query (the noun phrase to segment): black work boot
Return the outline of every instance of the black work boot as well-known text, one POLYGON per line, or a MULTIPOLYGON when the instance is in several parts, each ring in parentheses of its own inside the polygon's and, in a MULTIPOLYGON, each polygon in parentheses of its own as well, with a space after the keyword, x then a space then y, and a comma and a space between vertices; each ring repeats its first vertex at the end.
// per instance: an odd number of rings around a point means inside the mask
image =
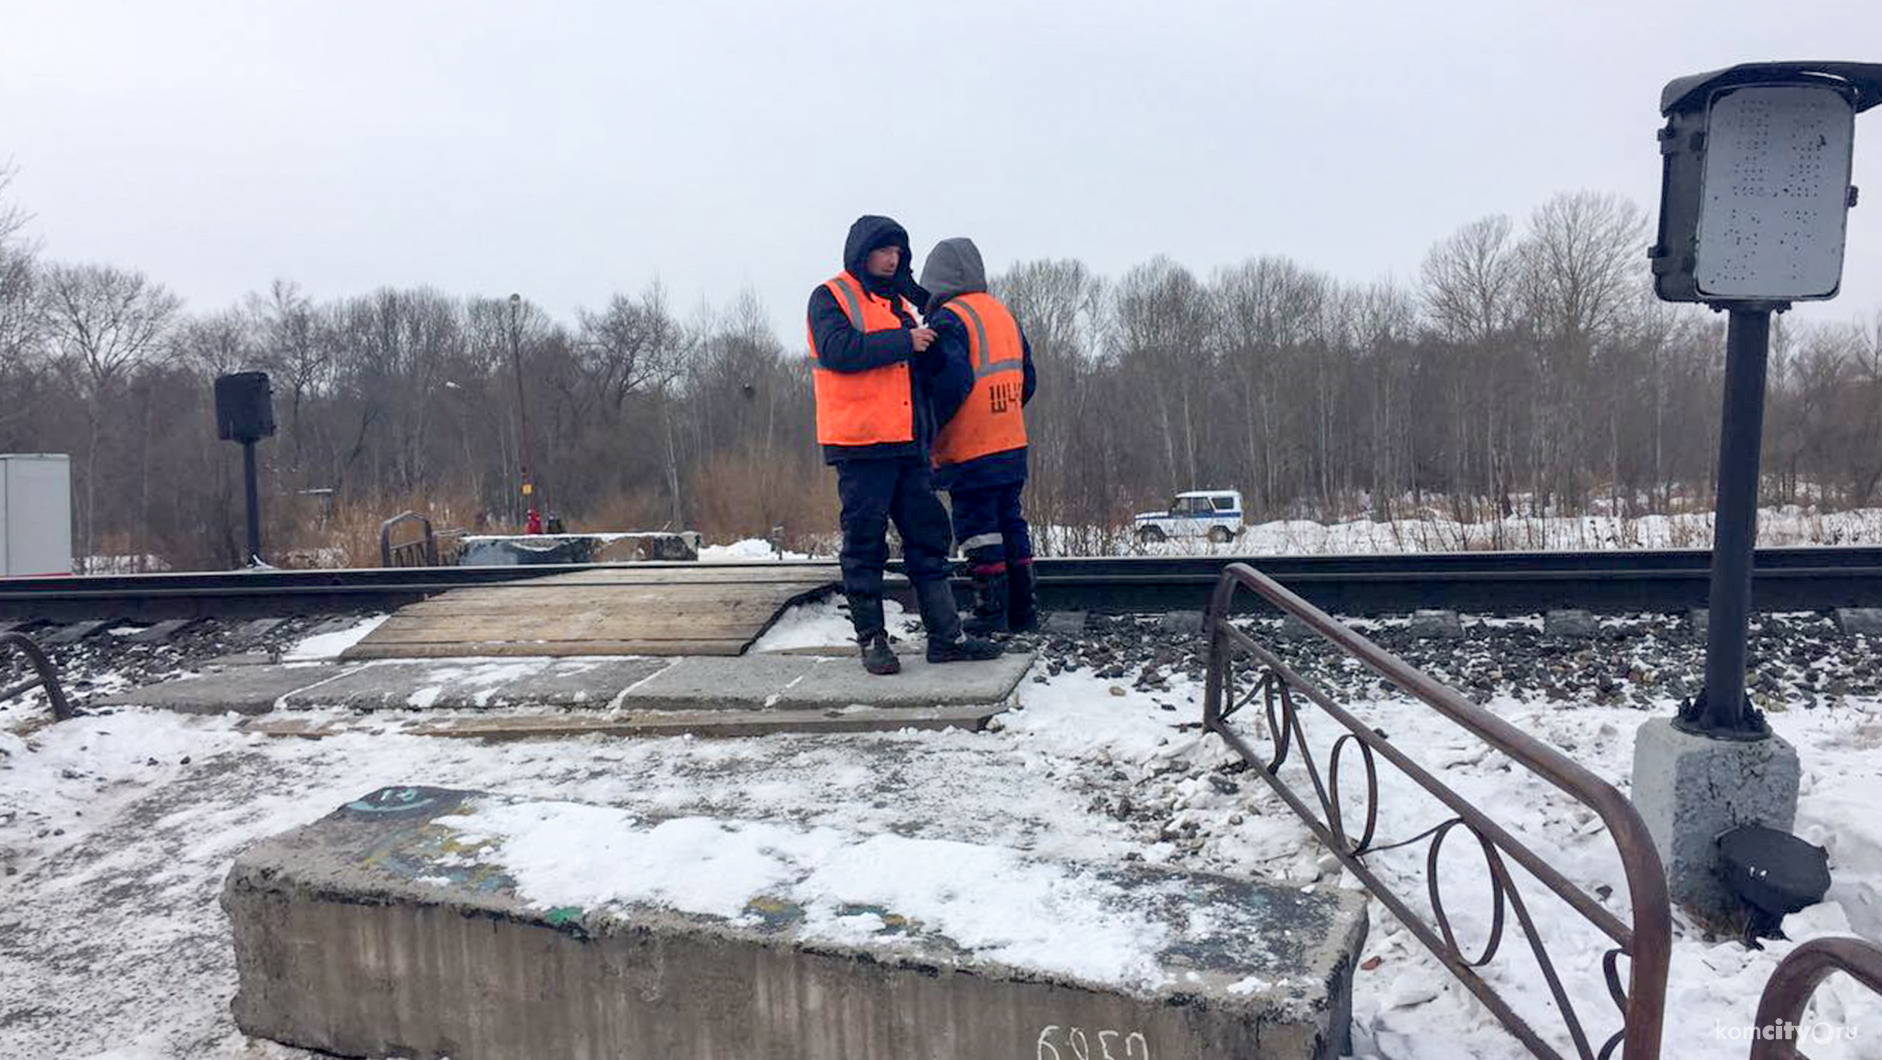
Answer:
POLYGON ((971 613, 963 622, 963 630, 970 635, 982 636, 1008 632, 1008 575, 1004 558, 999 558, 995 549, 996 556, 969 556, 969 563, 976 599, 971 613))
POLYGON ((928 635, 926 658, 929 663, 944 663, 960 661, 993 659, 1001 655, 1003 650, 999 644, 977 637, 963 635, 961 621, 950 584, 945 580, 917 582, 914 587, 920 614, 928 635))
POLYGON ((1032 564, 1028 562, 1023 564, 1009 564, 1007 576, 1006 622, 1008 630, 1015 633, 1032 632, 1038 630, 1038 617, 1032 564))
POLYGON ((901 668, 900 662, 890 646, 886 632, 878 632, 861 645, 863 665, 868 672, 875 675, 892 675, 900 672, 901 668))
POLYGON ((900 672, 900 663, 890 647, 885 627, 882 597, 857 593, 848 595, 852 621, 860 648, 865 669, 872 674, 884 675, 900 672))

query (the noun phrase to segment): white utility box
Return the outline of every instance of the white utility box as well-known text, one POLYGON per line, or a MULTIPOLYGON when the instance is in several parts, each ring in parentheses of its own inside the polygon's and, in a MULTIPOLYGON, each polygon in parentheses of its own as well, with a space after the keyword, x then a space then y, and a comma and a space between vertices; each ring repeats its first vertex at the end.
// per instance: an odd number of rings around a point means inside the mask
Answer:
POLYGON ((68 575, 72 572, 71 484, 69 457, 63 454, 0 454, 0 577, 22 577, 68 575))

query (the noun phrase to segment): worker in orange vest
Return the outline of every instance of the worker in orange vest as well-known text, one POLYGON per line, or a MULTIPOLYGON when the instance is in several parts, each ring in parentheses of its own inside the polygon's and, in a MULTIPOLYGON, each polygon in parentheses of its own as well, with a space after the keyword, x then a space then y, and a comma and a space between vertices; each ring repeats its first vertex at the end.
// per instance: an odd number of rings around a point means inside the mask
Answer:
POLYGON ((846 596, 865 668, 872 674, 898 673, 900 665, 888 642, 882 597, 889 521, 893 519, 902 542, 906 569, 928 637, 926 656, 930 663, 996 658, 1002 649, 991 641, 965 635, 949 582, 949 516, 932 487, 929 447, 933 437, 932 413, 913 362, 930 352, 936 333, 918 325, 910 300, 926 300, 913 278, 908 237, 903 227, 887 217, 863 216, 851 226, 844 249, 844 270, 812 291, 808 307, 808 331, 816 410, 816 433, 826 461, 837 469, 843 539, 840 557, 846 596))
POLYGON ((938 428, 932 452, 937 485, 950 493, 955 537, 968 563, 978 599, 965 627, 969 633, 1023 632, 1037 629, 1031 537, 1021 510, 1021 496, 1027 476, 1027 436, 1023 408, 1035 392, 1036 380, 1029 344, 1011 312, 989 293, 982 257, 971 239, 955 238, 938 242, 924 263, 920 286, 929 293, 924 315, 934 329, 941 356, 924 361, 938 428))

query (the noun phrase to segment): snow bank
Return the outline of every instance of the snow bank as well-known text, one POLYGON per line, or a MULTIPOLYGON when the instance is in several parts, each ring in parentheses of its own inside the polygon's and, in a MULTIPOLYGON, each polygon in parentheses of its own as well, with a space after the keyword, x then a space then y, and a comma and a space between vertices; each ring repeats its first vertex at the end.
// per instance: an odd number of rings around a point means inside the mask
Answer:
POLYGON ((649 825, 623 810, 559 803, 481 805, 448 823, 470 840, 493 843, 473 855, 478 862, 498 864, 516 880, 522 897, 545 908, 650 905, 756 925, 762 918, 750 908, 758 898, 791 902, 806 911, 801 936, 820 942, 885 945, 883 912, 916 922, 924 933, 940 933, 987 959, 1097 982, 1150 987, 1165 979, 1153 955, 1167 943, 1169 930, 1138 911, 1144 896, 1064 866, 1034 861, 1004 848, 886 834, 863 836, 835 829, 685 817, 649 825))
POLYGON ((699 559, 703 562, 733 563, 809 559, 809 554, 787 551, 778 551, 768 540, 751 538, 737 541, 729 545, 710 545, 701 548, 699 559))

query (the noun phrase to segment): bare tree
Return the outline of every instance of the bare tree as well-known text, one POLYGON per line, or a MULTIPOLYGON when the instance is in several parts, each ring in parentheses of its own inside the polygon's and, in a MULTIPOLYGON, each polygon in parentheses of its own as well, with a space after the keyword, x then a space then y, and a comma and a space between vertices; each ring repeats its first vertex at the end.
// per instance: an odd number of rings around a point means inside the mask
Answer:
POLYGON ((334 366, 333 350, 324 337, 313 302, 295 283, 277 278, 271 285, 267 298, 252 294, 246 308, 255 325, 258 354, 288 398, 287 431, 296 468, 305 461, 308 438, 302 412, 311 398, 330 382, 334 366))
POLYGON ((1534 212, 1528 233, 1520 247, 1519 289, 1527 324, 1534 329, 1532 349, 1540 375, 1532 407, 1538 425, 1533 452, 1540 510, 1556 495, 1573 505, 1581 496, 1581 484, 1574 473, 1579 452, 1587 446, 1581 410, 1595 408, 1590 372, 1598 346, 1620 329, 1645 288, 1644 214, 1636 204, 1614 193, 1583 192, 1556 194, 1534 212))
POLYGON ((100 472, 99 459, 106 424, 120 422, 118 404, 129 376, 141 366, 163 362, 170 356, 169 330, 181 302, 163 287, 148 280, 142 273, 97 265, 55 265, 46 270, 40 309, 62 370, 81 397, 88 425, 80 526, 86 556, 91 555, 97 540, 97 497, 100 472))
MULTIPOLYGON (((35 293, 35 272, 36 244, 21 234, 30 217, 22 208, 10 202, 6 192, 16 172, 10 165, 0 165, 0 383, 13 393, 19 393, 40 349, 41 319, 35 293)), ((0 404, 0 425, 22 418, 25 410, 9 402, 0 404)))
POLYGON ((1200 286, 1188 271, 1161 256, 1126 273, 1115 293, 1112 337, 1121 370, 1151 398, 1159 431, 1165 481, 1188 489, 1199 487, 1198 456, 1202 441, 1198 433, 1206 428, 1200 395, 1210 381, 1211 367, 1208 362, 1211 307, 1200 286))
POLYGON ((582 366, 610 415, 618 415, 629 396, 670 381, 679 370, 679 357, 683 347, 682 328, 669 311, 664 288, 657 281, 649 284, 636 299, 616 293, 602 312, 577 311, 579 346, 582 366))

